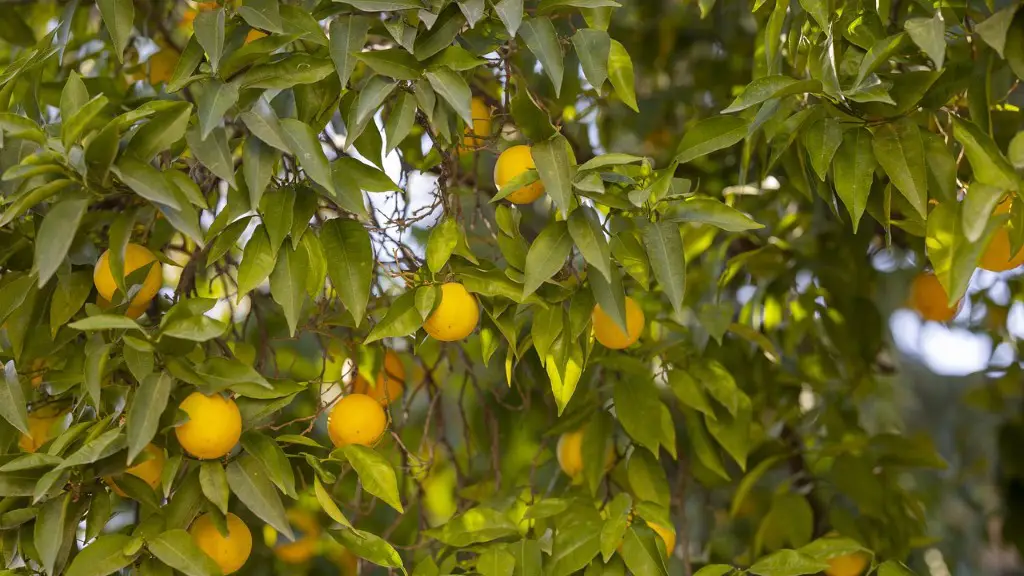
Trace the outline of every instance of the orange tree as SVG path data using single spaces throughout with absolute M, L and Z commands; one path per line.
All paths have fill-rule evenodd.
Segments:
M 8 6 L 0 23 L 0 361 L 0 556 L 8 573 L 49 575 L 274 573 L 551 575 L 908 575 L 929 535 L 929 502 L 906 481 L 946 465 L 928 438 L 869 423 L 859 408 L 879 396 L 892 367 L 871 255 L 884 251 L 916 264 L 908 300 L 924 319 L 946 323 L 956 316 L 976 267 L 1004 271 L 1020 264 L 1024 207 L 1016 201 L 1024 155 L 1014 91 L 1024 68 L 1024 28 L 1012 6 L 811 0 L 681 3 L 598 0 L 391 0 L 191 2 L 75 1 Z

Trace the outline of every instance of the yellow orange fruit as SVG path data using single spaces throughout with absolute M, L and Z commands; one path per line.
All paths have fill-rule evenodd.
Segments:
M 863 574 L 869 563 L 869 555 L 862 552 L 844 555 L 828 559 L 829 568 L 825 570 L 826 576 L 859 576 Z
M 384 405 L 401 398 L 404 392 L 405 370 L 400 358 L 393 351 L 389 350 L 384 355 L 383 369 L 376 379 L 376 385 L 371 387 L 367 379 L 361 374 L 356 375 L 353 381 L 353 393 L 368 395 Z
M 909 300 L 909 306 L 916 311 L 924 320 L 939 322 L 945 322 L 951 320 L 956 316 L 959 305 L 959 300 L 956 306 L 949 307 L 947 294 L 936 276 L 931 273 L 920 273 L 914 279 L 911 285 Z
M 21 434 L 19 440 L 19 447 L 25 452 L 34 453 L 49 440 L 53 438 L 53 429 L 56 423 L 64 416 L 54 409 L 42 409 L 29 414 L 28 419 L 29 435 Z
M 254 41 L 267 36 L 265 32 L 256 29 L 252 29 L 247 33 L 244 44 L 248 44 Z
M 387 424 L 387 419 L 383 408 L 378 401 L 365 394 L 350 394 L 339 400 L 331 412 L 328 419 L 328 430 L 330 438 L 336 447 L 341 447 L 351 444 L 357 444 L 371 447 L 383 434 Z
M 484 145 L 487 138 L 490 136 L 492 128 L 492 120 L 489 108 L 483 98 L 479 97 L 473 97 L 471 101 L 471 109 L 472 125 L 467 125 L 464 132 L 463 145 L 466 148 L 476 148 Z
M 671 557 L 673 551 L 675 547 L 676 539 L 676 534 L 674 529 L 651 522 L 647 522 L 647 524 L 662 540 L 665 545 L 666 552 L 666 556 Z
M 462 284 L 450 282 L 441 285 L 441 300 L 433 312 L 423 325 L 426 332 L 434 339 L 446 342 L 461 340 L 470 335 L 476 327 L 479 320 L 479 308 L 476 298 L 468 292 Z
M 124 272 L 126 277 L 136 270 L 151 264 L 140 289 L 131 301 L 129 307 L 136 310 L 145 310 L 149 303 L 155 297 L 162 285 L 162 277 L 161 266 L 156 257 L 150 250 L 138 244 L 130 243 L 126 245 L 124 257 Z M 94 269 L 93 280 L 99 294 L 104 300 L 110 302 L 117 291 L 117 285 L 111 271 L 109 260 L 109 249 L 100 256 Z
M 499 191 L 507 184 L 522 173 L 535 168 L 530 146 L 524 145 L 516 145 L 505 150 L 498 157 L 494 170 L 494 184 Z M 514 204 L 528 204 L 539 198 L 545 191 L 543 183 L 540 179 L 509 194 L 505 199 Z
M 195 544 L 217 564 L 224 575 L 232 574 L 238 570 L 244 565 L 252 550 L 252 538 L 250 530 L 240 518 L 230 512 L 226 517 L 227 535 L 222 535 L 213 522 L 211 514 L 206 514 L 196 519 L 189 531 Z
M 584 469 L 582 451 L 582 444 L 584 435 L 582 430 L 562 434 L 557 442 L 556 454 L 559 465 L 564 473 L 575 480 L 581 477 Z M 614 449 L 609 445 L 606 452 L 605 470 L 609 470 L 614 464 Z
M 145 481 L 150 487 L 155 489 L 160 483 L 166 459 L 165 453 L 163 449 L 151 443 L 143 451 L 150 456 L 148 459 L 125 470 L 124 473 L 133 475 Z M 116 483 L 115 479 L 108 476 L 105 480 L 117 494 L 123 497 L 126 495 Z
M 628 347 L 638 340 L 644 328 L 645 318 L 643 311 L 634 299 L 626 296 L 625 300 L 626 322 L 627 332 L 623 332 L 621 328 L 599 305 L 595 305 L 592 315 L 593 332 L 597 340 L 604 346 L 611 349 L 623 349 Z
M 158 84 L 170 81 L 179 59 L 177 52 L 171 48 L 165 48 L 152 55 L 148 61 L 149 73 L 148 77 L 151 85 L 155 86 Z
M 268 540 L 268 545 L 273 547 L 274 555 L 286 564 L 303 564 L 307 562 L 320 552 L 321 545 L 320 541 L 321 529 L 315 515 L 299 508 L 292 508 L 287 511 L 287 517 L 296 537 L 294 541 L 278 542 L 277 533 L 272 527 L 268 532 L 272 535 Z
M 986 270 L 1000 272 L 1016 268 L 1024 263 L 1024 247 L 1015 254 L 1011 253 L 1012 247 L 1008 229 L 1005 225 L 997 229 L 979 260 L 979 266 Z M 1009 197 L 997 206 L 994 214 L 1005 214 L 1010 211 L 1013 197 Z
M 242 421 L 240 412 L 234 401 L 217 394 L 206 396 L 199 392 L 194 392 L 179 405 L 180 409 L 188 414 L 189 420 L 175 429 L 176 436 L 183 449 L 194 457 L 201 459 L 216 459 L 228 454 L 234 447 L 240 438 Z

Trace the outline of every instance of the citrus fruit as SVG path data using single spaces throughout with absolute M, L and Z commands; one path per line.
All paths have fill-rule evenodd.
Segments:
M 404 391 L 405 369 L 398 355 L 389 349 L 385 354 L 383 365 L 383 369 L 376 379 L 375 387 L 370 387 L 368 380 L 361 374 L 357 374 L 353 381 L 353 393 L 368 395 L 384 405 L 401 398 Z
M 154 254 L 146 248 L 138 244 L 130 243 L 125 246 L 124 263 L 124 272 L 126 277 L 136 270 L 152 263 L 140 289 L 131 301 L 129 307 L 136 310 L 140 308 L 144 311 L 151 300 L 155 297 L 162 285 L 162 276 L 161 267 Z M 117 290 L 117 285 L 110 269 L 109 256 L 109 249 L 100 256 L 96 264 L 93 275 L 94 283 L 100 296 L 106 301 L 111 302 Z
M 581 477 L 584 469 L 582 451 L 582 444 L 584 435 L 582 430 L 568 432 L 561 435 L 557 444 L 556 453 L 559 465 L 563 472 L 575 480 Z M 614 451 L 609 444 L 606 453 L 605 470 L 609 470 L 614 464 Z
M 475 328 L 479 320 L 479 312 L 477 300 L 459 283 L 450 282 L 441 285 L 441 300 L 433 312 L 423 325 L 426 332 L 436 340 L 447 342 L 461 340 L 468 336 Z
M 53 438 L 53 429 L 55 424 L 64 417 L 57 410 L 50 408 L 45 408 L 28 414 L 28 421 L 29 435 L 21 434 L 19 441 L 19 446 L 23 451 L 31 453 L 35 452 L 48 441 Z
M 350 394 L 339 400 L 331 412 L 328 421 L 328 430 L 330 438 L 336 447 L 341 447 L 351 444 L 371 446 L 380 438 L 386 427 L 387 421 L 384 409 L 378 401 L 365 394 Z
M 662 526 L 662 525 L 648 521 L 647 524 L 662 540 L 665 545 L 666 555 L 670 557 L 675 547 L 676 537 L 674 529 Z
M 267 532 L 267 543 L 273 550 L 278 559 L 287 564 L 302 564 L 308 561 L 320 552 L 320 539 L 321 529 L 315 515 L 298 508 L 292 508 L 287 511 L 287 517 L 295 536 L 295 541 L 278 541 L 277 532 L 271 526 Z
M 265 32 L 256 29 L 252 29 L 246 35 L 244 43 L 248 44 L 254 41 L 267 36 Z
M 638 304 L 631 297 L 625 297 L 626 324 L 629 334 L 623 332 L 618 324 L 608 315 L 604 312 L 600 305 L 595 305 L 592 315 L 593 330 L 596 338 L 603 346 L 612 349 L 624 349 L 636 342 L 639 338 L 643 330 L 645 321 L 644 313 Z
M 1000 272 L 1016 268 L 1024 263 L 1024 247 L 1015 254 L 1011 254 L 1012 248 L 1008 228 L 1004 225 L 997 229 L 979 260 L 979 266 L 986 270 Z M 1008 197 L 996 207 L 995 214 L 1006 214 L 1011 210 L 1012 197 Z
M 252 550 L 252 539 L 250 531 L 243 521 L 234 514 L 228 513 L 226 517 L 227 529 L 227 535 L 222 535 L 215 525 L 211 514 L 206 514 L 196 519 L 189 531 L 195 544 L 219 566 L 224 575 L 232 574 L 238 570 L 244 565 Z
M 463 141 L 463 146 L 467 148 L 475 148 L 485 145 L 485 139 L 490 136 L 492 128 L 492 123 L 490 110 L 485 101 L 479 97 L 473 97 L 471 101 L 471 116 L 473 120 L 472 126 L 467 125 L 465 129 Z
M 218 394 L 206 396 L 198 392 L 193 392 L 179 405 L 180 409 L 188 414 L 189 420 L 175 429 L 176 436 L 183 449 L 193 456 L 200 459 L 212 459 L 219 458 L 229 453 L 237 443 L 241 434 L 241 414 L 235 402 Z
M 535 168 L 530 146 L 524 145 L 516 145 L 505 150 L 498 157 L 494 170 L 494 184 L 499 191 L 507 184 L 522 173 Z M 528 204 L 539 198 L 545 191 L 542 181 L 538 180 L 519 189 L 504 198 L 514 204 Z
M 829 568 L 825 570 L 826 576 L 860 576 L 865 570 L 869 563 L 869 556 L 861 552 L 844 555 L 828 559 Z
M 948 298 L 945 290 L 935 275 L 931 273 L 920 273 L 914 279 L 911 285 L 909 301 L 910 307 L 918 312 L 924 320 L 939 322 L 945 322 L 953 319 L 957 314 L 959 302 L 953 307 L 948 306 Z
M 170 81 L 179 59 L 177 52 L 170 48 L 164 48 L 156 53 L 148 60 L 150 84 L 154 86 L 158 84 Z
M 151 443 L 144 448 L 144 452 L 149 455 L 148 459 L 125 470 L 124 473 L 133 475 L 145 481 L 150 487 L 155 489 L 160 483 L 166 459 L 164 450 Z M 110 476 L 104 479 L 119 496 L 127 496 L 116 483 L 115 479 Z

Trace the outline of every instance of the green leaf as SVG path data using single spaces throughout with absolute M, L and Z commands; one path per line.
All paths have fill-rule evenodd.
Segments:
M 294 472 L 286 454 L 276 441 L 268 436 L 255 431 L 251 430 L 245 432 L 241 438 L 241 443 L 246 452 L 255 457 L 261 462 L 268 473 L 271 481 L 284 493 L 292 498 L 296 498 Z
M 952 115 L 954 137 L 962 145 L 973 172 L 975 179 L 987 184 L 1006 190 L 1019 190 L 1019 180 L 1012 166 L 1002 153 L 990 136 L 971 122 Z
M 66 275 L 58 275 L 58 282 L 52 298 L 49 315 L 51 334 L 55 335 L 60 328 L 69 323 L 71 319 L 84 305 L 93 287 L 92 272 L 80 270 Z
M 643 242 L 650 260 L 654 275 L 662 289 L 672 304 L 676 314 L 682 316 L 686 279 L 686 264 L 683 245 L 678 224 L 663 221 L 656 223 L 646 223 L 642 229 Z
M 354 529 L 337 530 L 328 531 L 331 535 L 346 548 L 358 556 L 377 565 L 401 569 L 404 573 L 405 569 L 400 554 L 386 541 L 372 533 Z
M 696 412 L 683 408 L 684 420 L 693 451 L 700 463 L 722 479 L 729 480 L 729 476 L 725 469 L 719 454 L 712 444 L 707 431 Z
M 204 51 L 197 38 L 193 35 L 189 40 L 176 65 L 166 86 L 167 93 L 174 93 L 179 91 L 196 78 L 192 74 L 203 59 Z
M 368 344 L 387 337 L 402 337 L 410 335 L 421 327 L 424 319 L 416 305 L 416 291 L 407 291 L 395 299 L 382 320 L 375 325 L 365 339 L 364 344 Z
M 426 72 L 426 77 L 432 87 L 456 112 L 468 125 L 472 125 L 473 121 L 471 109 L 471 101 L 472 93 L 466 81 L 457 73 L 446 67 L 439 67 Z
M 596 302 L 602 309 L 616 324 L 623 332 L 628 332 L 625 307 L 625 294 L 622 284 L 622 278 L 617 266 L 611 266 L 608 281 L 601 274 L 587 276 Z
M 834 156 L 843 140 L 843 131 L 840 122 L 833 118 L 827 117 L 815 121 L 803 131 L 801 138 L 810 160 L 811 165 L 819 179 L 824 182 Z
M 520 85 L 513 96 L 511 102 L 511 111 L 513 120 L 522 134 L 531 140 L 538 142 L 549 139 L 555 135 L 556 131 L 547 113 L 539 106 L 526 86 Z M 498 195 L 503 197 L 522 187 L 516 185 L 516 181 L 529 172 L 529 171 L 508 182 Z M 528 184 L 530 182 L 523 182 L 522 185 Z
M 600 547 L 602 556 L 605 561 L 609 560 L 621 543 L 630 521 L 629 517 L 632 509 L 632 499 L 627 492 L 621 492 L 615 495 L 605 508 L 606 518 L 601 530 L 600 541 Z
M 494 4 L 495 11 L 505 27 L 510 37 L 515 37 L 522 22 L 524 11 L 523 0 L 500 0 Z
M 571 213 L 568 222 L 568 231 L 574 243 L 589 265 L 593 266 L 607 279 L 611 279 L 611 252 L 600 223 L 598 212 L 591 207 L 583 206 Z
M 876 572 L 877 576 L 915 576 L 914 572 L 913 572 L 900 562 L 895 560 L 890 560 L 879 565 Z
M 552 199 L 563 215 L 567 215 L 576 205 L 572 190 L 572 168 L 575 160 L 571 157 L 568 141 L 560 133 L 531 147 L 531 154 L 546 192 Z
M 399 497 L 396 475 L 389 462 L 370 447 L 352 444 L 342 448 L 345 456 L 358 475 L 362 486 L 369 493 L 379 498 L 400 513 L 405 513 Z
M 998 203 L 1005 196 L 1005 191 L 979 182 L 971 184 L 962 204 L 962 227 L 967 242 L 977 242 L 984 233 L 990 218 Z
M 152 202 L 162 204 L 174 209 L 181 209 L 174 190 L 168 180 L 157 170 L 148 164 L 127 156 L 121 158 L 113 168 L 115 175 L 138 195 Z
M 1001 220 L 993 219 L 988 221 L 987 229 L 978 242 L 968 242 L 962 228 L 961 204 L 954 202 L 944 202 L 935 207 L 929 215 L 927 223 L 926 251 L 935 273 L 947 293 L 949 306 L 954 306 L 964 294 L 976 267 L 978 259 Z
M 850 214 L 854 232 L 856 232 L 866 206 L 871 187 L 875 166 L 875 157 L 872 145 L 872 134 L 865 128 L 859 127 L 845 131 L 843 141 L 838 150 L 833 161 L 834 183 L 838 196 L 843 202 Z
M 741 470 L 746 470 L 746 462 L 748 454 L 752 448 L 750 427 L 752 419 L 752 412 L 751 403 L 748 397 L 742 394 L 737 394 L 739 401 L 734 416 L 715 417 L 705 416 L 705 422 L 708 430 L 711 434 L 739 466 Z
M 55 568 L 62 545 L 65 532 L 65 525 L 71 494 L 67 493 L 63 497 L 50 500 L 41 507 L 35 520 L 33 532 L 33 544 L 40 557 L 45 573 L 52 576 L 55 572 Z
M 936 70 L 942 70 L 944 63 L 946 45 L 945 34 L 945 25 L 941 10 L 936 10 L 933 18 L 909 18 L 904 23 L 904 29 L 915 43 L 933 62 Z M 979 33 L 981 24 L 976 29 Z
M 682 202 L 678 202 L 672 206 L 670 220 L 677 222 L 691 222 L 708 224 L 732 232 L 739 232 L 764 228 L 762 224 L 756 222 L 744 213 L 713 198 L 695 197 Z
M 478 556 L 476 567 L 476 571 L 483 576 L 512 576 L 516 566 L 516 558 L 512 553 L 500 548 L 489 548 Z
M 546 281 L 556 274 L 562 268 L 571 252 L 573 244 L 565 221 L 553 221 L 545 227 L 530 246 L 526 259 L 523 298 L 530 296 Z
M 567 576 L 584 568 L 600 551 L 600 536 L 602 524 L 600 516 L 596 510 L 578 507 L 572 509 L 564 515 L 556 525 L 551 557 L 547 573 L 551 576 Z
M 730 516 L 735 517 L 742 508 L 743 504 L 750 492 L 757 483 L 770 469 L 783 460 L 783 456 L 777 455 L 765 459 L 759 463 L 749 472 L 742 479 L 734 492 L 732 501 L 729 512 Z
M 665 560 L 665 555 L 658 543 L 659 537 L 651 530 L 645 527 L 631 526 L 626 531 L 622 546 L 622 556 L 630 572 L 634 574 L 657 575 L 668 576 L 668 570 Z
M 600 90 L 604 83 L 608 78 L 609 72 L 608 68 L 609 64 L 611 47 L 611 39 L 606 31 L 589 28 L 580 28 L 572 37 L 573 46 L 579 59 L 585 76 L 588 81 L 595 89 Z
M 403 90 L 392 105 L 385 128 L 386 144 L 387 142 L 386 154 L 390 154 L 409 134 L 414 124 L 417 106 L 416 105 L 415 96 Z
M 1017 5 L 1010 5 L 995 13 L 991 16 L 975 26 L 975 32 L 1003 58 L 1006 41 L 1008 32 L 1018 7 Z M 941 11 L 936 10 L 937 14 Z
M 332 194 L 334 190 L 331 169 L 324 151 L 315 131 L 308 125 L 300 121 L 292 119 L 282 119 L 280 123 L 282 130 L 282 134 L 308 177 Z
M 134 3 L 130 0 L 98 0 L 97 4 L 99 8 L 102 19 L 113 42 L 114 52 L 119 62 L 123 62 L 123 53 L 130 37 L 134 19 Z
M 433 27 L 426 33 L 421 35 L 416 39 L 413 52 L 415 57 L 421 61 L 431 57 L 452 45 L 455 39 L 466 23 L 466 19 L 453 5 L 438 18 L 437 25 Z
M 360 324 L 365 315 L 373 277 L 374 255 L 370 236 L 364 227 L 357 221 L 338 218 L 325 222 L 319 235 L 327 261 L 327 269 L 332 283 L 346 309 L 350 312 L 355 321 Z
M 618 96 L 625 104 L 636 112 L 639 112 L 635 90 L 635 79 L 633 65 L 630 57 L 624 46 L 616 40 L 612 39 L 609 53 L 608 68 L 609 78 Z
M 99 94 L 78 108 L 71 116 L 65 118 L 62 128 L 62 140 L 65 146 L 68 147 L 79 139 L 89 125 L 96 117 L 108 104 L 108 99 L 104 94 Z
M 129 535 L 114 533 L 100 536 L 86 546 L 77 554 L 66 572 L 66 576 L 105 576 L 115 572 L 131 564 L 137 554 L 125 555 L 124 550 L 132 539 Z
M 450 546 L 462 548 L 473 544 L 482 543 L 519 534 L 518 530 L 506 514 L 484 507 L 480 507 L 471 509 L 460 515 L 456 516 L 440 527 L 427 530 L 424 534 Z
M 120 429 L 113 429 L 105 432 L 87 443 L 67 458 L 55 470 L 61 470 L 92 463 L 117 453 L 127 447 L 127 439 Z
M 256 515 L 291 540 L 294 540 L 294 535 L 287 519 L 285 510 L 276 489 L 267 476 L 267 471 L 253 456 L 244 455 L 228 465 L 227 472 L 228 483 L 232 491 L 245 506 Z
M 265 190 L 275 172 L 276 165 L 281 156 L 279 151 L 264 143 L 261 139 L 249 136 L 243 145 L 242 160 L 243 177 L 249 194 L 249 201 L 251 206 L 258 206 Z
M 257 65 L 250 68 L 237 79 L 240 88 L 257 88 L 282 90 L 289 89 L 301 84 L 311 84 L 319 82 L 329 76 L 335 69 L 330 60 L 301 53 L 295 53 L 289 56 L 271 63 Z
M 924 146 L 917 123 L 908 118 L 903 118 L 892 123 L 884 124 L 876 129 L 872 143 L 875 158 L 889 176 L 891 181 L 922 217 L 926 217 L 928 197 L 927 190 L 927 176 Z
M 224 128 L 218 127 L 214 129 L 206 139 L 202 138 L 199 126 L 195 125 L 186 131 L 186 141 L 190 149 L 197 159 L 215 175 L 226 182 L 233 188 L 237 187 L 234 177 L 235 173 L 230 151 L 228 147 L 227 136 Z M 124 163 L 123 159 L 119 165 Z
M 544 363 L 558 411 L 558 415 L 561 416 L 572 397 L 583 371 L 585 363 L 582 350 L 576 341 L 563 331 L 556 339 L 544 359 Z
M 431 271 L 435 273 L 439 272 L 448 261 L 457 245 L 459 238 L 458 223 L 452 218 L 448 217 L 444 219 L 431 230 L 427 243 L 426 252 L 427 264 Z
M 201 550 L 187 531 L 181 529 L 172 529 L 148 540 L 147 545 L 150 552 L 163 563 L 188 576 L 216 576 L 221 574 L 221 570 L 211 557 Z
M 661 435 L 660 428 L 660 420 L 661 402 L 658 398 L 658 394 L 652 383 L 646 383 L 617 381 L 614 388 L 614 397 L 616 409 L 616 416 L 627 433 L 639 444 L 649 449 L 653 455 L 657 455 Z
M 239 117 L 245 125 L 254 135 L 265 143 L 283 152 L 291 154 L 292 150 L 287 143 L 279 120 L 273 109 L 264 100 L 260 100 L 249 110 L 241 113 Z
M 15 366 L 14 360 L 9 360 L 4 366 L 4 380 L 0 388 L 0 416 L 18 430 L 25 434 L 30 434 L 28 423 L 28 418 L 25 399 Z
M 184 137 L 192 111 L 192 105 L 187 103 L 181 103 L 158 113 L 136 131 L 126 151 L 132 155 L 141 162 L 148 164 L 160 152 L 169 148 Z
M 854 91 L 864 86 L 864 83 L 868 76 L 884 64 L 900 49 L 903 42 L 907 37 L 906 33 L 902 32 L 879 40 L 874 44 L 871 47 L 862 59 L 855 82 L 853 83 Z
M 669 505 L 670 493 L 667 479 L 663 468 L 650 452 L 643 450 L 634 450 L 630 456 L 627 469 L 629 484 L 633 494 L 641 500 L 652 502 L 666 509 Z
M 225 10 L 219 6 L 211 10 L 200 10 L 196 15 L 194 21 L 194 29 L 195 37 L 206 53 L 214 74 L 218 71 L 220 59 L 223 53 L 225 37 Z
M 244 248 L 241 262 L 238 267 L 238 292 L 239 296 L 245 295 L 266 280 L 275 268 L 276 258 L 265 228 L 261 225 L 256 228 Z
M 275 33 L 281 33 L 284 31 L 282 26 L 278 0 L 245 0 L 242 6 L 238 7 L 238 13 L 251 27 Z
M 552 19 L 539 17 L 523 20 L 518 30 L 519 35 L 540 63 L 554 85 L 556 96 L 560 95 L 564 71 L 564 57 Z
M 371 118 L 397 86 L 395 82 L 376 75 L 370 78 L 359 93 L 357 102 L 354 111 L 354 124 L 361 126 L 366 125 Z M 359 134 L 348 136 L 349 141 L 354 140 Z M 353 130 L 353 132 L 361 132 L 361 130 Z
M 226 515 L 228 512 L 228 505 L 230 493 L 226 474 L 222 465 L 219 461 L 212 460 L 201 462 L 199 474 L 200 484 L 204 495 L 210 502 L 214 504 L 221 513 Z
M 377 73 L 398 80 L 413 81 L 420 77 L 423 72 L 423 66 L 414 56 L 404 49 L 400 48 L 389 48 L 389 49 L 356 53 L 356 57 Z
M 333 499 L 324 487 L 321 482 L 318 475 L 314 473 L 314 490 L 318 501 L 326 514 L 334 521 L 348 528 L 352 528 L 352 525 L 342 512 Z
M 215 79 L 211 79 L 202 83 L 201 90 L 198 100 L 198 117 L 201 137 L 204 141 L 214 128 L 220 125 L 227 111 L 237 102 L 239 97 L 238 86 L 233 82 L 225 83 Z
M 795 550 L 780 550 L 754 563 L 747 571 L 758 576 L 798 576 L 819 573 L 829 568 L 827 563 L 814 559 Z
M 713 116 L 713 117 L 700 121 L 685 133 L 677 149 L 675 160 L 682 164 L 708 154 L 734 145 L 746 136 L 749 122 L 746 118 L 730 116 Z
M 69 198 L 58 203 L 50 208 L 39 227 L 34 248 L 33 272 L 38 276 L 38 287 L 44 286 L 62 264 L 74 239 L 80 223 L 88 207 L 88 200 L 84 198 Z
M 274 270 L 270 276 L 270 282 L 271 294 L 276 302 L 282 306 L 289 329 L 290 335 L 294 336 L 298 325 L 299 316 L 306 298 L 306 279 L 309 263 L 305 250 L 295 250 L 288 246 L 279 252 Z
M 166 408 L 174 380 L 167 374 L 162 372 L 157 374 L 149 374 L 140 383 L 133 401 L 129 406 L 127 418 L 128 450 L 127 463 L 130 465 L 152 440 L 158 430 L 160 418 Z
M 722 113 L 729 113 L 738 112 L 761 103 L 767 100 L 801 92 L 813 92 L 817 82 L 817 90 L 820 90 L 820 82 L 815 81 L 800 81 L 790 77 L 781 75 L 771 75 L 756 79 L 746 86 L 744 90 Z

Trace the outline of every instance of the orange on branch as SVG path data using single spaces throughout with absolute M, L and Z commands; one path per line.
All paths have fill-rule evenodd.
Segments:
M 339 400 L 331 412 L 328 419 L 328 433 L 335 447 L 343 447 L 350 444 L 357 444 L 371 447 L 383 434 L 387 425 L 387 418 L 383 408 L 377 400 L 365 394 L 350 394 Z
M 201 459 L 216 459 L 228 454 L 238 442 L 241 434 L 241 414 L 235 402 L 218 394 L 206 396 L 199 392 L 193 392 L 178 407 L 189 415 L 189 420 L 174 430 L 183 449 L 194 457 Z
M 150 487 L 155 489 L 160 483 L 166 459 L 165 453 L 163 449 L 151 443 L 142 451 L 148 455 L 148 459 L 125 470 L 124 473 L 133 475 L 145 481 Z M 126 495 L 116 483 L 116 479 L 112 477 L 103 478 L 119 496 L 125 497 Z
M 492 127 L 492 120 L 489 107 L 482 97 L 473 97 L 471 101 L 471 116 L 473 120 L 471 125 L 467 125 L 464 132 L 463 143 L 463 147 L 468 148 L 476 148 L 484 145 L 487 138 L 491 135 Z
M 150 57 L 147 64 L 149 69 L 148 77 L 151 85 L 155 86 L 159 84 L 168 82 L 171 78 L 179 60 L 179 56 L 175 50 L 171 48 L 164 48 Z
M 638 340 L 644 328 L 645 318 L 643 311 L 634 299 L 626 296 L 625 303 L 627 332 L 623 332 L 621 328 L 599 305 L 595 305 L 592 315 L 593 331 L 596 339 L 604 346 L 611 349 L 623 349 L 628 347 Z
M 18 446 L 25 452 L 33 453 L 53 438 L 53 429 L 56 423 L 64 417 L 58 410 L 51 408 L 45 408 L 28 414 L 28 424 L 29 434 L 20 434 Z
M 246 35 L 244 43 L 248 44 L 254 41 L 267 36 L 265 32 L 256 29 L 252 29 Z
M 371 387 L 367 379 L 361 374 L 357 374 L 353 381 L 353 393 L 368 395 L 384 405 L 401 398 L 404 392 L 405 370 L 400 358 L 393 351 L 389 350 L 385 354 L 382 372 L 377 376 L 375 386 Z
M 295 540 L 279 542 L 277 532 L 271 526 L 266 532 L 268 546 L 272 547 L 276 557 L 286 564 L 296 565 L 305 563 L 320 553 L 321 545 L 320 541 L 321 529 L 316 516 L 304 510 L 297 508 L 287 510 L 287 517 L 295 536 Z
M 227 535 L 221 534 L 214 523 L 212 515 L 208 513 L 196 519 L 189 531 L 195 544 L 218 565 L 224 575 L 232 574 L 240 569 L 245 563 L 251 553 L 252 547 L 252 538 L 250 530 L 240 518 L 234 514 L 230 513 L 226 516 L 227 530 Z
M 560 436 L 557 444 L 556 453 L 558 463 L 562 471 L 575 481 L 581 479 L 584 468 L 582 452 L 582 446 L 584 435 L 582 430 L 564 433 Z M 609 445 L 606 450 L 605 465 L 605 471 L 610 470 L 614 464 L 615 455 L 613 448 Z
M 1024 247 L 1013 255 L 1008 226 L 1004 225 L 997 229 L 979 259 L 979 266 L 983 269 L 990 271 L 999 272 L 1015 269 L 1024 263 Z M 1004 214 L 1009 213 L 1012 203 L 1012 196 L 1006 199 L 996 207 L 995 214 Z
M 470 335 L 477 326 L 479 319 L 479 309 L 477 300 L 462 284 L 450 282 L 441 285 L 441 300 L 423 326 L 424 330 L 434 339 L 446 342 L 461 340 Z
M 949 307 L 947 294 L 936 276 L 931 273 L 920 273 L 914 279 L 911 286 L 909 301 L 909 306 L 916 311 L 923 319 L 938 322 L 945 322 L 951 320 L 956 316 L 959 305 L 959 300 L 956 306 Z
M 124 263 L 124 273 L 126 277 L 136 270 L 148 265 L 150 266 L 141 287 L 131 301 L 129 307 L 129 313 L 133 311 L 144 311 L 159 291 L 162 285 L 162 275 L 161 266 L 155 255 L 148 249 L 138 244 L 130 243 L 125 246 Z M 94 283 L 100 296 L 106 301 L 111 302 L 118 288 L 110 268 L 110 251 L 106 250 L 100 257 L 95 266 L 93 276 Z M 125 286 L 129 291 L 131 286 Z
M 494 169 L 494 184 L 499 191 L 516 177 L 525 172 L 536 167 L 532 155 L 530 146 L 524 145 L 516 145 L 505 150 L 499 156 Z M 504 198 L 514 204 L 528 204 L 538 199 L 545 191 L 543 182 L 538 180 L 517 190 Z
M 859 576 L 864 573 L 869 563 L 870 558 L 868 554 L 861 552 L 844 555 L 828 559 L 829 568 L 825 570 L 826 576 Z

